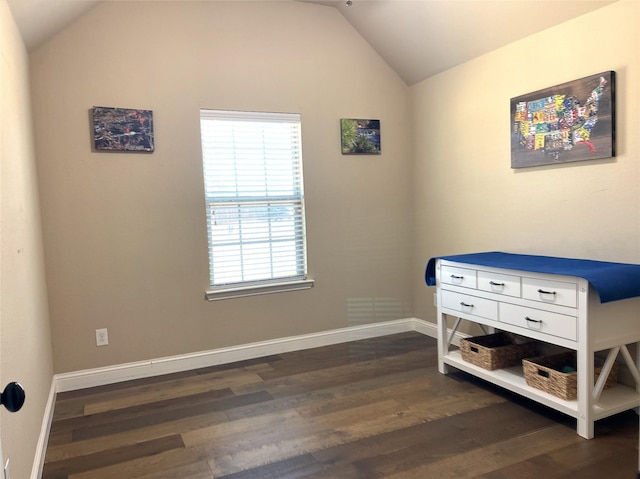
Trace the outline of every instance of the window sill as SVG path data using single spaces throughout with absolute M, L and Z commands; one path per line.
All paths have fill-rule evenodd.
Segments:
M 309 289 L 313 287 L 314 283 L 314 279 L 306 279 L 286 282 L 266 284 L 237 287 L 211 290 L 205 292 L 205 296 L 208 301 L 214 301 L 267 294 L 303 290 Z

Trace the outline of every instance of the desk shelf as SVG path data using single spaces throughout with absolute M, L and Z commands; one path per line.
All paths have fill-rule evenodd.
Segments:
M 578 435 L 588 439 L 594 436 L 594 421 L 640 406 L 639 384 L 640 330 L 640 296 L 601 304 L 598 294 L 585 278 L 533 271 L 514 270 L 442 259 L 438 259 L 435 268 L 437 292 L 438 326 L 438 366 L 440 372 L 446 374 L 454 367 L 576 418 Z M 527 384 L 521 366 L 489 371 L 463 360 L 459 351 L 452 348 L 453 336 L 461 322 L 472 322 L 492 329 L 508 331 L 528 338 L 575 351 L 577 360 L 577 400 L 564 400 Z M 609 368 L 621 352 L 624 362 L 635 381 L 635 386 L 620 384 L 597 393 L 601 385 L 594 385 L 594 357 L 596 352 L 610 350 Z M 636 358 L 632 358 L 626 346 L 636 344 Z M 456 318 L 453 328 L 449 329 L 448 318 Z
M 529 386 L 526 382 L 521 365 L 508 368 L 493 370 L 487 370 L 463 360 L 459 350 L 454 350 L 445 355 L 442 359 L 445 364 L 538 402 L 575 418 L 579 417 L 577 400 L 564 400 L 539 389 Z M 634 388 L 617 383 L 614 387 L 603 390 L 598 402 L 594 406 L 594 421 L 608 416 L 640 406 L 640 396 Z

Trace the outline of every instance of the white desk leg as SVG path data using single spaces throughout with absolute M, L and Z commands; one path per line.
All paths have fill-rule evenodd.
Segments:
M 592 393 L 594 385 L 594 352 L 592 348 L 592 344 L 587 313 L 588 309 L 588 300 L 587 295 L 589 286 L 586 280 L 580 279 L 579 283 L 578 306 L 579 313 L 578 322 L 578 346 L 576 351 L 577 359 L 577 395 L 578 402 L 577 433 L 582 437 L 589 439 L 593 438 L 594 434 L 594 423 L 593 400 Z
M 442 359 L 448 352 L 449 347 L 448 342 L 448 337 L 447 316 L 441 312 L 440 307 L 438 307 L 437 341 L 438 353 L 438 369 L 440 373 L 447 374 L 452 370 Z
M 593 352 L 586 347 L 577 350 L 577 369 L 578 373 L 577 382 L 578 407 L 577 428 L 578 435 L 587 439 L 594 438 L 593 400 L 592 393 L 594 386 L 594 357 Z

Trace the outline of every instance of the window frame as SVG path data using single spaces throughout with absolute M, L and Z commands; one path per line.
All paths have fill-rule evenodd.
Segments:
M 204 109 L 200 110 L 202 163 L 204 178 L 209 268 L 209 287 L 205 293 L 206 300 L 212 301 L 280 292 L 304 290 L 313 287 L 314 281 L 308 276 L 307 243 L 303 181 L 303 169 L 301 138 L 301 118 L 300 114 Z M 206 151 L 217 149 L 204 141 L 211 139 L 206 136 L 204 122 L 212 120 L 231 123 L 245 121 L 263 123 L 264 128 L 268 122 L 293 124 L 297 136 L 292 140 L 292 150 L 291 161 L 298 162 L 291 170 L 292 193 L 282 196 L 278 195 L 272 196 L 266 191 L 263 196 L 242 196 L 238 187 L 231 198 L 228 193 L 211 194 L 214 182 L 209 182 L 208 166 L 212 166 L 214 160 L 207 157 Z M 215 264 L 214 248 L 221 246 L 215 242 L 212 222 L 216 221 L 212 215 L 216 209 L 232 207 L 238 211 L 236 219 L 239 229 L 248 223 L 245 217 L 247 207 L 267 208 L 269 212 L 265 217 L 270 229 L 276 218 L 274 204 L 293 208 L 291 232 L 295 253 L 287 253 L 295 266 L 296 274 L 256 280 L 245 280 L 215 283 L 214 263 Z M 269 235 L 269 239 L 260 243 L 272 248 L 278 242 Z M 245 265 L 244 253 L 240 252 L 236 260 Z M 235 243 L 240 251 L 245 244 L 241 238 Z M 278 264 L 270 256 L 269 269 Z M 270 179 L 266 168 L 263 174 L 265 182 Z M 233 152 L 242 151 L 234 145 Z M 239 163 L 236 159 L 233 163 L 236 169 Z M 268 152 L 270 148 L 265 148 L 262 152 Z M 235 181 L 241 184 L 236 176 Z

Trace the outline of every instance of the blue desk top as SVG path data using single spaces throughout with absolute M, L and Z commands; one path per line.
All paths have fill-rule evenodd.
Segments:
M 484 252 L 431 258 L 426 266 L 425 279 L 427 286 L 436 286 L 435 265 L 437 259 L 482 266 L 550 274 L 555 274 L 579 277 L 587 280 L 599 294 L 600 302 L 603 303 L 640 296 L 640 265 L 589 260 L 518 254 L 499 252 Z

